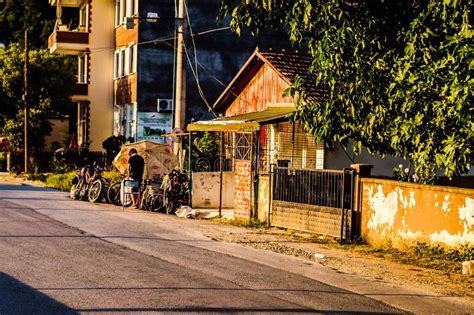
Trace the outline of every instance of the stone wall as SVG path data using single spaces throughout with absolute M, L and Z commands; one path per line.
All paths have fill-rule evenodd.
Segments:
M 247 220 L 251 218 L 251 208 L 253 195 L 252 192 L 251 161 L 245 160 L 235 160 L 235 206 L 234 217 L 239 219 L 243 219 Z

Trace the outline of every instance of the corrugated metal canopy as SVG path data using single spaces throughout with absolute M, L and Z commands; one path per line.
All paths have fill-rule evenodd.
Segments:
M 195 122 L 188 125 L 188 131 L 241 131 L 255 131 L 260 129 L 260 125 L 274 121 L 288 118 L 296 109 L 293 107 L 276 107 L 270 108 L 270 106 L 267 110 L 226 117 L 220 117 L 212 120 Z

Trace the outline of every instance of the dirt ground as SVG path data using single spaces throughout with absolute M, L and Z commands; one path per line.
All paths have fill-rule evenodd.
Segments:
M 358 275 L 368 279 L 409 286 L 434 292 L 444 296 L 454 296 L 461 297 L 474 304 L 474 278 L 462 274 L 462 268 L 459 262 L 459 273 L 449 273 L 396 262 L 388 257 L 377 257 L 372 254 L 357 251 L 356 247 L 347 246 L 341 247 L 335 242 L 324 243 L 314 242 L 314 235 L 274 228 L 253 228 L 239 227 L 221 223 L 200 220 L 196 222 L 203 234 L 215 240 L 236 243 L 285 254 L 297 256 L 318 261 L 322 264 L 339 271 Z

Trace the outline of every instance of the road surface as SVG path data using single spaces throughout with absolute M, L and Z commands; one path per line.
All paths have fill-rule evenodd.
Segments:
M 354 312 L 397 313 L 407 311 L 469 311 L 463 305 L 449 304 L 440 298 L 396 290 L 387 290 L 343 274 L 332 274 L 314 262 L 232 244 L 216 242 L 194 232 L 191 222 L 164 215 L 137 211 L 124 211 L 118 207 L 69 200 L 66 193 L 32 186 L 0 185 L 0 314 L 35 313 L 132 312 L 183 313 L 350 313 Z

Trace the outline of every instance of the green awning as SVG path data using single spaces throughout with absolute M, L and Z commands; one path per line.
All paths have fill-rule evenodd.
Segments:
M 251 131 L 255 131 L 259 130 L 261 125 L 267 124 L 275 121 L 288 119 L 291 114 L 297 110 L 293 107 L 273 107 L 262 111 L 249 113 L 227 117 L 219 117 L 212 120 L 195 122 L 188 125 L 187 128 L 188 131 L 229 131 L 234 132 Z

